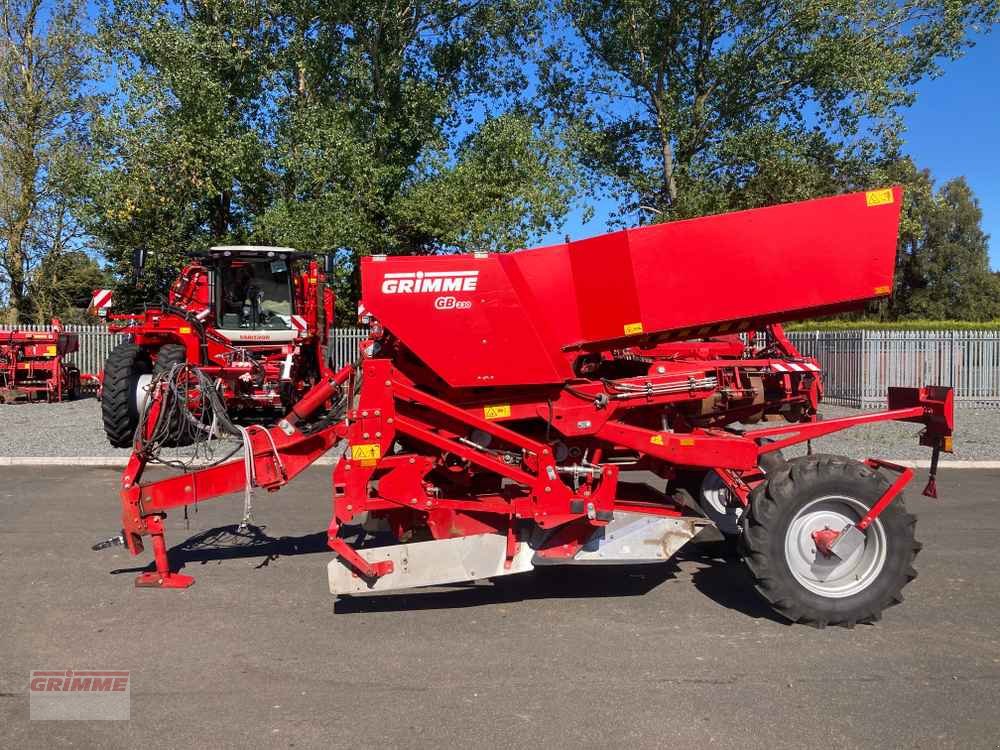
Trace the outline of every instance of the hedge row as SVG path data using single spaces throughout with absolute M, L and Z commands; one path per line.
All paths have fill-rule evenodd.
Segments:
M 823 320 L 819 321 L 806 321 L 787 324 L 784 328 L 789 331 L 831 331 L 854 330 L 886 330 L 909 331 L 966 330 L 1000 330 L 1000 320 L 984 322 L 979 322 L 944 320 L 912 320 L 889 322 L 866 320 L 849 321 L 839 320 Z

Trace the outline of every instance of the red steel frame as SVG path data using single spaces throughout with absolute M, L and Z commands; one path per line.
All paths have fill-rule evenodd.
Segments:
M 341 440 L 348 440 L 347 452 L 333 471 L 333 511 L 327 543 L 357 574 L 371 580 L 392 571 L 391 562 L 369 564 L 338 533 L 362 512 L 384 516 L 401 536 L 419 521 L 435 539 L 491 532 L 507 536 L 508 564 L 520 540 L 534 527 L 550 532 L 537 551 L 541 557 L 555 560 L 572 558 L 596 527 L 607 524 L 616 510 L 667 516 L 682 516 L 687 511 L 675 500 L 636 500 L 620 496 L 614 454 L 636 453 L 647 467 L 669 478 L 679 468 L 701 467 L 715 470 L 745 505 L 754 487 L 766 478 L 757 465 L 761 455 L 862 424 L 891 420 L 923 422 L 926 443 L 942 449 L 952 428 L 952 395 L 947 388 L 896 389 L 895 401 L 909 405 L 860 416 L 783 425 L 740 434 L 711 427 L 675 432 L 628 424 L 629 407 L 612 404 L 599 409 L 568 393 L 554 401 L 527 401 L 512 406 L 500 419 L 487 419 L 483 411 L 492 407 L 481 399 L 459 405 L 429 394 L 386 359 L 368 358 L 357 371 L 351 364 L 315 386 L 275 428 L 250 427 L 256 485 L 271 491 L 281 488 Z M 146 457 L 134 453 L 122 478 L 123 534 L 132 554 L 143 551 L 142 536 L 152 536 L 155 571 L 139 575 L 137 586 L 185 587 L 194 579 L 170 571 L 162 520 L 167 510 L 243 490 L 247 481 L 242 460 L 143 484 Z M 560 478 L 560 468 L 548 444 L 507 427 L 528 415 L 548 414 L 551 424 L 573 422 L 586 413 L 591 426 L 579 429 L 599 447 L 590 459 L 597 469 L 574 488 Z M 502 478 L 481 490 L 454 497 L 443 496 L 429 476 L 446 469 L 448 461 L 475 467 L 472 477 Z M 340 421 L 311 433 L 299 427 L 345 389 L 352 394 L 360 378 L 357 402 Z M 913 471 L 872 459 L 868 465 L 900 471 L 900 477 L 857 526 L 862 530 L 900 493 Z M 460 438 L 472 430 L 480 430 L 522 457 L 516 463 L 503 460 Z M 659 406 L 705 395 L 699 390 L 641 398 L 645 405 Z M 420 446 L 420 450 L 391 453 L 397 440 Z M 700 363 L 704 367 L 734 366 L 731 360 Z M 758 361 L 739 360 L 739 367 L 757 368 Z M 154 424 L 159 402 L 156 398 L 148 424 Z
M 333 298 L 317 261 L 309 259 L 292 277 L 296 316 L 305 320 L 305 327 L 292 342 L 240 343 L 238 347 L 217 331 L 212 312 L 214 307 L 208 269 L 198 261 L 185 266 L 171 287 L 168 299 L 169 305 L 166 309 L 151 308 L 140 314 L 117 314 L 109 316 L 111 332 L 127 334 L 155 360 L 158 351 L 164 344 L 182 344 L 187 352 L 187 361 L 196 364 L 210 377 L 222 379 L 226 403 L 233 409 L 282 409 L 289 403 L 281 391 L 286 360 L 291 357 L 292 367 L 285 382 L 292 387 L 295 397 L 302 396 L 318 378 L 330 373 L 324 356 L 328 334 L 327 322 L 333 319 Z
M 649 470 L 669 481 L 691 472 L 715 471 L 743 506 L 766 477 L 762 456 L 858 425 L 896 419 L 923 424 L 921 442 L 938 452 L 950 450 L 954 424 L 951 388 L 890 388 L 887 411 L 821 421 L 816 410 L 823 394 L 818 362 L 797 352 L 776 322 L 851 309 L 890 293 L 901 196 L 899 187 L 615 233 L 568 245 L 500 256 L 488 254 L 426 258 L 365 258 L 360 266 L 371 338 L 361 343 L 361 363 L 322 377 L 275 427 L 249 427 L 254 482 L 271 492 L 280 488 L 342 440 L 347 450 L 335 467 L 328 544 L 357 575 L 371 581 L 391 572 L 392 562 L 368 563 L 341 535 L 341 529 L 363 514 L 384 521 L 401 542 L 419 535 L 439 540 L 487 533 L 505 536 L 508 566 L 525 540 L 543 561 L 567 561 L 618 511 L 673 517 L 690 514 L 681 494 L 637 498 L 618 476 L 624 465 Z M 139 576 L 139 585 L 184 587 L 193 579 L 171 572 L 161 523 L 166 510 L 242 490 L 249 479 L 242 459 L 157 481 L 142 482 L 148 457 L 136 452 L 122 476 L 122 536 L 133 555 L 143 550 L 143 536 L 152 536 L 155 571 Z M 898 473 L 897 479 L 855 527 L 862 533 L 912 478 L 912 471 L 870 458 L 867 465 Z M 692 283 L 707 251 L 725 253 L 713 294 Z M 731 334 L 766 329 L 768 343 L 756 349 Z M 146 426 L 152 431 L 167 390 L 163 386 L 153 394 Z M 823 263 L 830 273 L 801 284 L 802 264 Z M 732 426 L 764 419 L 785 423 L 752 430 Z M 328 413 L 334 401 L 348 405 L 334 422 Z M 816 541 L 822 550 L 837 542 L 837 531 Z M 760 294 L 747 295 L 746 279 L 757 280 Z M 766 294 L 766 281 L 783 292 Z

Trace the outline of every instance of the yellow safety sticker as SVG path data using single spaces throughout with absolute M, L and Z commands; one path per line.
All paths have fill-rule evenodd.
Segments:
M 53 357 L 57 355 L 57 346 L 48 346 L 46 350 L 46 356 Z
M 507 418 L 511 416 L 511 408 L 509 404 L 500 405 L 486 406 L 483 408 L 484 414 L 484 418 L 488 420 Z
M 894 197 L 892 189 L 880 189 L 866 192 L 866 202 L 868 207 L 890 204 L 894 203 Z
M 883 285 L 874 288 L 874 295 L 880 295 L 889 294 L 891 291 L 891 286 L 887 285 Z
M 679 445 L 682 447 L 691 447 L 695 446 L 695 439 L 691 438 L 681 438 L 679 441 Z
M 364 465 L 369 465 L 379 460 L 381 456 L 381 449 L 379 444 L 357 444 L 351 446 L 351 456 L 353 460 L 359 461 Z
M 653 444 L 663 446 L 664 442 L 663 435 L 656 434 L 650 437 L 650 443 Z
M 190 334 L 192 329 L 188 326 L 183 326 L 178 329 L 178 330 L 180 334 Z
M 625 324 L 623 328 L 625 335 L 633 335 L 643 333 L 643 325 L 640 321 L 635 323 Z

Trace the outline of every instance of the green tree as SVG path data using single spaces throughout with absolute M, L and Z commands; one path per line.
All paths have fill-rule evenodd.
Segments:
M 551 229 L 567 209 L 573 180 L 567 160 L 550 135 L 540 129 L 524 105 L 526 51 L 537 32 L 532 0 L 437 1 L 417 4 L 393 0 L 375 6 L 347 1 L 291 0 L 274 3 L 227 0 L 172 3 L 120 0 L 103 11 L 103 48 L 120 62 L 123 96 L 99 127 L 104 166 L 94 178 L 88 221 L 117 271 L 126 272 L 132 248 L 143 244 L 149 251 L 153 275 L 165 275 L 182 254 L 220 240 L 289 244 L 304 250 L 335 252 L 341 261 L 342 313 L 354 307 L 353 268 L 359 256 L 372 253 L 436 253 L 460 247 L 511 249 Z
M 1000 289 L 996 274 L 989 272 L 988 237 L 981 228 L 982 213 L 978 201 L 963 177 L 948 181 L 935 192 L 930 174 L 926 170 L 916 174 L 910 181 L 897 261 L 897 285 L 892 311 L 895 317 L 925 319 L 950 319 L 974 321 L 986 321 L 1000 318 Z M 904 165 L 905 171 L 916 171 Z
M 116 301 L 126 306 L 155 301 L 157 294 L 165 290 L 184 256 L 220 241 L 246 241 L 252 217 L 267 205 L 269 188 L 267 129 L 271 51 L 275 42 L 264 2 L 147 2 L 143 0 L 123 0 L 103 6 L 98 26 L 99 46 L 118 74 L 119 91 L 94 125 L 93 135 L 98 154 L 97 167 L 90 175 L 84 219 L 120 280 Z M 147 266 L 138 288 L 132 286 L 131 258 L 135 248 L 147 250 Z
M 997 3 L 939 0 L 701 0 L 663 3 L 656 0 L 557 0 L 558 18 L 567 20 L 550 41 L 541 67 L 547 101 L 597 186 L 617 197 L 625 221 L 640 217 L 662 220 L 810 197 L 867 183 L 867 166 L 895 153 L 901 128 L 900 108 L 913 102 L 916 82 L 939 72 L 939 61 L 958 56 L 966 45 L 969 30 L 997 20 Z
M 51 250 L 67 246 L 78 234 L 78 227 L 68 209 L 75 196 L 87 148 L 87 123 L 95 100 L 88 90 L 92 75 L 87 36 L 83 30 L 86 4 L 81 0 L 61 0 L 52 4 L 37 0 L 0 0 L 0 293 L 5 293 L 10 321 L 14 324 L 28 310 L 27 290 L 33 266 Z
M 106 287 L 109 282 L 108 276 L 94 259 L 82 250 L 49 251 L 33 271 L 28 286 L 31 311 L 36 323 L 48 323 L 52 317 L 59 317 L 63 323 L 89 323 L 87 313 L 93 290 Z

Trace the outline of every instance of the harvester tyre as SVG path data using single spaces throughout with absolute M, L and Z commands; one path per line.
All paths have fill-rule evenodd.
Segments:
M 157 375 L 169 372 L 174 365 L 187 363 L 187 351 L 185 346 L 180 344 L 165 344 L 158 349 L 156 361 L 154 365 L 153 372 Z
M 163 344 L 158 351 L 152 372 L 157 376 L 169 373 L 173 367 L 187 362 L 187 348 L 181 344 Z M 185 416 L 178 414 L 175 419 L 171 420 L 171 435 L 163 441 L 164 447 L 183 447 L 191 444 L 191 438 L 189 433 L 183 429 Z
M 914 536 L 916 518 L 907 512 L 902 497 L 897 497 L 865 531 L 865 543 L 845 560 L 824 556 L 812 541 L 812 532 L 826 527 L 839 531 L 845 524 L 857 522 L 891 485 L 880 473 L 859 462 L 838 456 L 818 455 L 791 459 L 752 492 L 741 538 L 742 553 L 758 591 L 777 612 L 793 622 L 804 622 L 818 627 L 873 622 L 879 620 L 884 609 L 902 601 L 902 589 L 917 576 L 912 563 L 921 546 Z
M 139 416 L 135 397 L 139 376 L 151 373 L 152 367 L 147 354 L 142 348 L 132 342 L 125 342 L 118 345 L 107 358 L 104 370 L 102 405 L 102 415 L 106 435 L 111 445 L 117 448 L 132 448 L 133 439 Z

